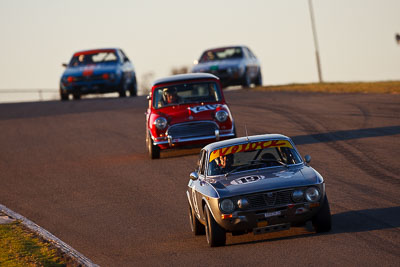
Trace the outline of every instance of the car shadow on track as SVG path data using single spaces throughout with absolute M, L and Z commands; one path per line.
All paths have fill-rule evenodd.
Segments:
M 186 148 L 166 150 L 161 152 L 161 159 L 170 158 L 182 157 L 187 156 L 195 155 L 199 155 L 201 148 L 202 147 L 195 147 L 191 148 Z
M 385 127 L 368 128 L 362 129 L 350 130 L 346 130 L 324 133 L 305 135 L 293 136 L 292 139 L 296 145 L 314 144 L 316 143 L 327 142 L 342 141 L 346 140 L 366 138 L 373 137 L 378 137 L 394 135 L 400 134 L 400 126 L 387 126 Z M 195 149 L 188 149 L 175 149 L 162 152 L 162 158 L 178 157 L 190 155 L 198 154 L 201 148 Z
M 398 207 L 380 208 L 374 209 L 356 210 L 344 212 L 332 215 L 333 225 L 333 230 L 330 234 L 363 232 L 370 231 L 379 230 L 392 229 L 400 227 L 400 206 L 396 206 Z
M 11 103 L 0 103 L 0 120 L 20 119 L 29 118 L 34 118 L 52 116 L 59 116 L 71 114 L 89 113 L 93 112 L 110 111 L 132 109 L 137 109 L 144 111 L 148 104 L 145 96 L 136 96 L 138 97 L 117 98 L 119 97 L 112 98 L 108 97 L 100 98 L 87 98 L 74 101 L 51 101 L 33 102 Z
M 378 230 L 395 229 L 400 227 L 400 206 L 395 207 L 373 209 L 357 210 L 348 211 L 332 215 L 332 229 L 330 232 L 326 233 L 317 234 L 309 229 L 299 227 L 289 230 L 281 232 L 262 235 L 256 237 L 249 233 L 245 238 L 235 237 L 231 238 L 232 243 L 229 243 L 225 246 L 231 246 L 260 243 L 265 242 L 273 242 L 282 240 L 286 240 L 302 238 L 318 235 L 331 235 L 347 233 L 353 233 L 373 231 Z
M 295 144 L 299 145 L 319 143 L 324 142 L 341 141 L 355 139 L 374 137 L 379 137 L 400 134 L 400 126 L 389 126 L 383 127 L 370 128 L 351 130 L 333 131 L 335 132 L 322 133 L 306 135 L 293 136 L 292 139 Z

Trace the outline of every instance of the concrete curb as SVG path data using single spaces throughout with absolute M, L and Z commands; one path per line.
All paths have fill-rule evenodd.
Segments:
M 11 210 L 4 206 L 5 205 L 0 204 L 0 211 L 15 219 L 19 220 L 25 226 L 46 240 L 77 261 L 80 265 L 84 266 L 93 267 L 97 267 L 100 265 L 95 264 L 90 260 L 67 244 L 62 241 L 56 237 L 46 230 L 19 214 Z

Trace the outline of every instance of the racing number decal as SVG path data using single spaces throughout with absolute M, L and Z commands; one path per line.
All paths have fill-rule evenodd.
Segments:
M 232 185 L 236 185 L 247 184 L 259 181 L 260 180 L 265 179 L 265 176 L 261 176 L 263 175 L 259 176 L 252 176 L 244 177 L 237 179 L 236 179 L 232 181 L 231 182 Z
M 200 106 L 190 107 L 190 110 L 195 113 L 198 113 L 204 111 L 210 110 L 214 110 L 218 107 L 222 105 L 218 104 L 213 104 L 211 105 L 204 105 Z
M 199 214 L 199 211 L 197 201 L 195 186 L 193 186 L 192 191 L 192 198 L 194 207 L 196 214 L 200 215 Z

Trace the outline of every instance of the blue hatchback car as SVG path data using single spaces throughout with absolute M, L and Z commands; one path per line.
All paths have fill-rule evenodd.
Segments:
M 121 49 L 117 48 L 108 48 L 104 49 L 87 50 L 76 52 L 68 64 L 62 64 L 66 69 L 62 75 L 60 83 L 60 96 L 61 100 L 68 100 L 70 94 L 75 99 L 80 99 L 81 95 L 88 94 L 101 93 L 118 92 L 120 97 L 125 97 L 128 91 L 131 96 L 137 96 L 137 86 L 135 70 L 129 59 Z

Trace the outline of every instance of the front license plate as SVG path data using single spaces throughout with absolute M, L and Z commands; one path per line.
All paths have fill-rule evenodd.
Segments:
M 265 218 L 274 217 L 272 216 L 277 216 L 281 215 L 281 211 L 275 211 L 273 212 L 268 212 L 264 214 Z

